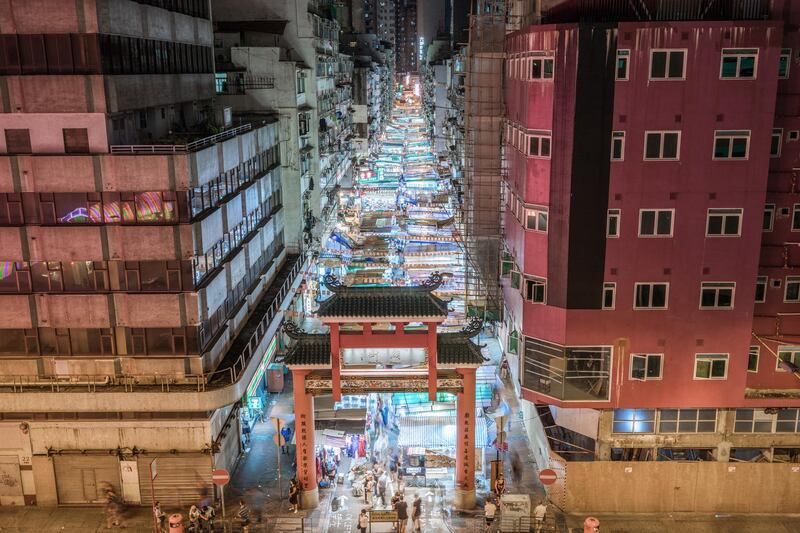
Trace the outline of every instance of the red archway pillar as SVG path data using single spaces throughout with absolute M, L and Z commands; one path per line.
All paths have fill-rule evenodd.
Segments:
M 317 482 L 316 469 L 314 433 L 315 426 L 314 417 L 314 403 L 313 396 L 305 391 L 305 379 L 311 370 L 303 369 L 292 369 L 295 418 L 297 476 L 301 488 L 300 499 L 302 509 L 307 510 L 316 508 L 319 503 L 318 486 Z
M 459 393 L 457 399 L 457 415 L 456 419 L 457 431 L 456 454 L 456 484 L 454 496 L 454 505 L 460 509 L 473 509 L 476 503 L 475 490 L 475 412 L 476 390 L 476 368 L 460 368 L 456 371 L 463 376 L 463 392 Z
M 433 322 L 429 322 L 427 325 L 427 335 L 428 367 L 428 381 L 429 401 L 436 401 L 437 393 L 437 323 Z
M 332 375 L 332 397 L 334 402 L 341 401 L 341 361 L 340 338 L 340 325 L 337 323 L 330 323 L 330 330 L 331 365 Z

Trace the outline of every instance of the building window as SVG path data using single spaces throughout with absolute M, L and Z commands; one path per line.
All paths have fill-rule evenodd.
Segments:
M 726 379 L 727 375 L 728 354 L 696 354 L 695 359 L 695 366 L 694 375 L 695 379 L 704 380 L 719 380 Z
M 635 283 L 635 294 L 634 309 L 666 309 L 668 302 L 668 283 Z
M 774 424 L 774 415 L 766 413 L 763 409 L 737 409 L 735 417 L 734 432 L 741 433 L 772 433 Z
M 759 356 L 760 350 L 759 346 L 750 346 L 748 353 L 748 362 L 747 371 L 753 373 L 757 373 L 758 371 Z
M 770 157 L 780 157 L 781 153 L 783 128 L 773 128 L 771 138 Z
M 615 76 L 617 80 L 629 80 L 629 69 L 630 49 L 618 49 L 616 55 L 616 71 Z
M 510 275 L 510 286 L 515 289 L 520 290 L 522 286 L 522 277 L 521 273 L 517 270 L 511 270 Z
M 701 282 L 701 290 L 700 309 L 732 309 L 734 304 L 735 282 Z
M 758 276 L 757 278 L 755 292 L 755 303 L 765 303 L 766 299 L 766 295 L 767 287 L 768 280 L 766 276 Z
M 302 94 L 306 92 L 306 73 L 301 70 L 296 71 L 296 91 L 298 95 Z
M 614 409 L 612 433 L 653 433 L 655 429 L 655 423 L 656 413 L 654 409 Z
M 527 156 L 549 158 L 551 151 L 551 139 L 550 135 L 534 134 L 528 134 L 528 149 Z
M 89 153 L 88 129 L 84 128 L 66 128 L 62 130 L 65 150 L 65 153 Z
M 716 431 L 717 410 L 713 409 L 663 409 L 659 411 L 659 433 L 712 433 Z
M 794 408 L 787 408 L 785 409 L 780 409 L 776 415 L 775 432 L 780 433 L 795 433 L 800 432 L 800 409 Z
M 543 232 L 547 233 L 548 221 L 548 213 L 545 209 L 533 208 L 525 208 L 526 220 L 526 229 Z
M 298 118 L 299 136 L 304 136 L 309 133 L 310 125 L 310 114 L 306 112 L 302 112 L 298 114 Z
M 553 79 L 554 63 L 554 58 L 550 57 L 534 57 L 530 59 L 530 79 L 534 80 L 549 79 Z M 547 52 L 538 52 L 537 54 L 542 55 L 547 54 Z
M 785 287 L 784 302 L 800 302 L 800 276 L 786 276 Z
M 544 304 L 546 299 L 546 280 L 535 278 L 525 278 L 525 291 L 524 295 L 526 299 L 534 303 Z
M 800 367 L 800 346 L 781 346 L 778 351 L 778 356 L 776 362 L 776 370 L 783 372 L 788 371 L 792 366 L 796 367 Z M 789 363 L 787 364 L 783 364 L 781 363 Z
M 792 220 L 791 231 L 800 231 L 800 204 L 794 204 L 793 209 L 792 216 Z
M 615 307 L 616 287 L 616 283 L 608 282 L 604 283 L 603 290 L 603 297 L 602 308 L 608 310 L 613 310 Z
M 720 78 L 725 79 L 754 79 L 756 76 L 756 69 L 758 53 L 758 49 L 723 49 L 722 52 L 720 72 Z
M 715 131 L 714 138 L 714 149 L 713 160 L 740 159 L 746 159 L 748 156 L 749 148 L 750 130 L 744 130 L 742 131 Z
M 779 79 L 789 79 L 790 64 L 792 52 L 792 48 L 785 48 L 781 50 L 781 54 L 779 60 Z
M 685 79 L 685 60 L 686 50 L 670 49 L 672 50 L 652 50 L 650 61 L 650 80 Z
M 674 210 L 670 209 L 665 209 L 661 210 L 640 210 L 639 233 L 639 237 L 667 237 L 672 236 L 673 230 L 673 214 Z
M 662 376 L 662 368 L 663 354 L 631 354 L 630 371 L 630 380 L 660 380 Z
M 607 217 L 607 237 L 615 238 L 619 236 L 619 232 L 620 230 L 619 226 L 621 213 L 619 209 L 609 209 Z
M 625 131 L 613 131 L 612 134 L 611 159 L 613 161 L 623 161 L 624 157 Z
M 30 134 L 29 129 L 5 129 L 6 153 L 11 154 L 28 154 L 32 153 Z
M 763 232 L 769 232 L 773 231 L 774 225 L 774 221 L 776 208 L 775 204 L 766 204 L 765 206 L 762 227 Z
M 728 209 L 710 208 L 707 213 L 707 225 L 706 236 L 739 236 L 740 232 L 742 215 L 742 209 Z
M 645 151 L 644 160 L 675 160 L 679 159 L 680 140 L 680 131 L 649 131 L 645 133 Z

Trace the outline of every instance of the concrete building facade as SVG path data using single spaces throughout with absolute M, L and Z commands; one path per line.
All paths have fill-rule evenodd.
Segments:
M 210 491 L 211 466 L 231 466 L 240 452 L 238 402 L 259 371 L 277 325 L 278 311 L 297 271 L 294 255 L 286 267 L 278 119 L 262 114 L 229 128 L 215 119 L 213 35 L 208 2 L 60 1 L 25 2 L 10 0 L 0 3 L 0 35 L 3 51 L 0 156 L 0 349 L 0 431 L 4 435 L 0 463 L 5 482 L 0 505 L 99 503 L 106 483 L 132 503 L 150 502 L 150 468 L 159 472 L 155 498 L 181 506 Z
M 790 107 L 797 43 L 797 9 L 789 3 L 720 4 L 696 17 L 667 3 L 653 21 L 631 9 L 565 2 L 542 14 L 542 23 L 524 28 L 506 37 L 505 197 L 503 279 L 507 343 L 527 413 L 542 422 L 528 427 L 544 461 L 564 474 L 551 494 L 570 510 L 657 512 L 706 509 L 703 499 L 717 512 L 735 508 L 736 500 L 725 495 L 738 467 L 720 470 L 711 463 L 751 463 L 746 471 L 761 481 L 765 496 L 746 504 L 750 512 L 794 512 L 796 505 L 780 495 L 793 485 L 789 464 L 800 461 L 800 384 L 794 347 L 796 302 L 793 269 L 793 212 L 790 162 L 795 158 L 794 112 Z M 654 462 L 649 471 L 674 498 L 659 499 L 647 491 L 611 500 L 582 493 L 576 482 L 602 478 L 597 494 L 612 493 L 641 462 Z M 687 460 L 699 465 L 680 470 Z

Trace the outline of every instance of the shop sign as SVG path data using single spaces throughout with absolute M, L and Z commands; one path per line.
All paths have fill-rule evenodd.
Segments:
M 398 519 L 398 513 L 395 511 L 388 511 L 384 510 L 378 511 L 372 510 L 374 511 L 370 511 L 370 522 L 396 522 Z
M 405 470 L 405 474 L 408 475 L 414 475 L 422 473 L 424 469 L 421 467 L 406 467 Z
M 503 519 L 504 518 L 516 519 L 519 518 L 530 517 L 531 509 L 531 505 L 530 496 L 525 494 L 506 494 L 501 497 Z
M 436 468 L 426 468 L 426 476 L 430 478 L 431 477 L 435 477 L 446 476 L 449 470 L 445 467 L 438 467 Z
M 416 366 L 425 364 L 427 359 L 427 349 L 423 348 L 346 348 L 342 350 L 343 357 L 343 361 L 346 366 L 385 365 Z
M 250 409 L 257 410 L 263 409 L 262 408 L 262 401 L 261 397 L 255 396 L 257 397 L 253 397 L 249 398 L 249 405 Z

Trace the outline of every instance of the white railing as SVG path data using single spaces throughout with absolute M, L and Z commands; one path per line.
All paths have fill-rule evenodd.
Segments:
M 184 144 L 176 145 L 112 145 L 110 148 L 112 154 L 133 153 L 146 153 L 159 154 L 180 153 L 193 152 L 205 147 L 233 137 L 248 131 L 252 130 L 252 124 L 246 124 L 226 130 L 217 134 Z

